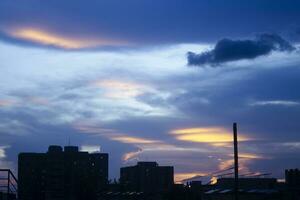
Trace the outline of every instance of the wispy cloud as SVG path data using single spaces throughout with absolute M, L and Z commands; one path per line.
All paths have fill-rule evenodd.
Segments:
M 272 100 L 268 101 L 257 101 L 249 104 L 252 106 L 299 106 L 300 104 L 300 102 L 296 101 L 280 100 Z
M 126 162 L 131 160 L 134 159 L 138 158 L 138 155 L 142 153 L 144 151 L 141 149 L 139 147 L 137 151 L 128 152 L 124 154 L 123 153 L 122 160 Z
M 14 28 L 13 30 L 7 31 L 8 35 L 14 38 L 23 40 L 35 43 L 41 45 L 51 46 L 59 48 L 68 49 L 77 49 L 92 48 L 104 46 L 121 46 L 126 44 L 127 45 L 128 43 L 123 41 L 113 40 L 107 38 L 99 39 L 100 38 L 89 39 L 88 37 L 84 38 L 77 38 L 64 36 L 37 28 L 29 28 L 25 27 L 27 28 Z
M 289 142 L 281 143 L 280 146 L 290 147 L 298 149 L 300 149 L 300 141 L 298 142 Z
M 11 146 L 0 146 L 0 159 L 2 159 L 6 158 L 5 148 L 6 149 L 10 147 Z
M 253 172 L 251 168 L 249 168 L 249 165 L 254 162 L 258 160 L 265 160 L 270 158 L 266 157 L 257 154 L 251 153 L 239 153 L 239 169 L 240 173 L 245 174 L 252 173 L 250 174 L 258 173 L 257 171 Z M 220 160 L 219 166 L 219 170 L 225 170 L 230 168 L 234 166 L 234 158 L 233 160 L 234 155 L 233 154 L 229 154 L 226 156 L 224 156 L 224 158 Z
M 98 145 L 82 145 L 80 148 L 81 151 L 83 151 L 91 153 L 100 152 L 101 151 L 101 147 Z
M 130 81 L 112 80 L 96 80 L 98 81 L 93 81 L 90 85 L 94 87 L 99 87 L 99 88 L 104 90 L 104 96 L 108 98 L 114 98 L 118 99 L 127 98 L 133 98 L 138 96 L 150 90 L 149 87 L 142 84 L 135 83 Z
M 176 139 L 184 141 L 196 142 L 205 143 L 219 143 L 223 144 L 224 143 L 233 141 L 232 134 L 225 129 L 221 128 L 201 127 L 193 127 L 195 128 L 191 128 L 179 129 L 171 131 L 170 134 L 174 135 Z M 245 141 L 250 139 L 245 136 L 241 135 L 239 135 L 239 140 L 241 141 Z
M 127 144 L 137 144 L 135 145 L 144 144 L 153 144 L 160 143 L 160 141 L 147 138 L 138 137 L 134 136 L 131 136 L 127 134 L 122 133 L 117 130 L 111 129 L 101 128 L 101 126 L 100 125 L 96 125 L 95 122 L 91 122 L 93 123 L 74 123 L 74 125 L 73 127 L 77 130 L 81 132 L 92 134 L 96 134 L 96 135 L 104 137 L 110 140 L 116 141 Z
M 7 154 L 6 152 L 9 147 L 10 149 L 10 145 L 2 145 L 4 146 L 0 146 L 0 168 L 9 168 L 13 170 L 13 165 L 11 164 L 14 164 L 10 161 L 7 161 Z

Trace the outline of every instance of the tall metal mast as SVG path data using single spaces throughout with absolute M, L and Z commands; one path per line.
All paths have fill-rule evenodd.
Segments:
M 237 123 L 233 123 L 233 131 L 234 147 L 234 177 L 235 175 L 234 193 L 235 200 L 238 200 L 239 182 L 238 184 L 239 181 L 238 178 L 239 180 L 238 166 L 239 168 L 238 161 L 238 147 L 237 130 Z

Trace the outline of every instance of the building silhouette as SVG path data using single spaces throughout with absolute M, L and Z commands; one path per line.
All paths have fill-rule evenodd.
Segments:
M 239 188 L 242 189 L 246 190 L 247 189 L 274 189 L 277 185 L 277 179 L 275 178 L 239 178 Z M 220 178 L 218 179 L 217 180 L 216 187 L 226 189 L 232 189 L 234 186 L 234 178 Z
M 174 182 L 174 170 L 172 166 L 160 166 L 155 162 L 138 162 L 136 166 L 124 167 L 120 169 L 120 182 L 123 187 L 128 191 L 142 192 L 149 193 L 154 193 L 165 192 L 169 190 L 173 186 Z
M 298 169 L 288 169 L 290 170 L 285 170 L 285 176 L 286 184 L 290 187 L 296 188 L 300 188 L 300 170 Z
M 285 170 L 285 180 L 287 188 L 287 195 L 285 196 L 288 196 L 290 200 L 299 200 L 300 198 L 300 170 L 298 169 L 288 169 L 290 170 Z
M 75 146 L 65 146 L 64 149 L 60 146 L 49 146 L 47 153 L 20 153 L 18 159 L 18 196 L 20 200 L 88 200 L 97 199 L 97 194 L 103 190 L 105 190 L 108 180 L 108 154 L 104 153 L 94 153 L 82 152 Z

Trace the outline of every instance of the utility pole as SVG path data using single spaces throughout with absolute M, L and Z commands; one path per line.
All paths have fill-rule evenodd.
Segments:
M 239 183 L 238 183 L 239 181 L 238 166 L 239 168 L 238 163 L 238 147 L 237 130 L 237 123 L 233 123 L 233 131 L 234 147 L 234 177 L 235 175 L 234 180 L 235 178 L 234 187 L 234 199 L 237 200 L 238 200 Z

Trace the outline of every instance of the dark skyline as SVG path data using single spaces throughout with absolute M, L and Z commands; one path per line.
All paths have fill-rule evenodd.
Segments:
M 238 169 L 234 167 L 211 173 L 215 178 L 207 183 L 199 181 L 199 177 L 184 181 L 184 184 L 180 183 L 174 183 L 174 166 L 160 166 L 156 161 L 140 161 L 134 166 L 129 166 L 120 168 L 120 179 L 108 180 L 108 176 L 109 166 L 108 161 L 109 155 L 106 153 L 91 153 L 80 151 L 77 146 L 64 146 L 50 145 L 46 153 L 26 152 L 20 152 L 18 159 L 18 180 L 11 178 L 15 178 L 10 170 L 0 170 L 8 175 L 6 176 L 1 175 L 1 180 L 7 180 L 7 185 L 0 185 L 5 189 L 0 191 L 0 197 L 5 197 L 8 193 L 11 199 L 15 199 L 17 190 L 17 199 L 25 200 L 70 199 L 112 199 L 179 199 L 183 200 L 204 199 L 215 200 L 224 199 L 247 199 L 298 200 L 299 195 L 300 177 L 299 169 L 291 169 L 285 170 L 285 182 L 279 181 L 275 178 L 270 177 L 271 173 L 261 174 L 250 173 L 238 175 Z M 237 147 L 237 125 L 233 124 L 235 147 Z M 237 155 L 237 150 L 235 149 L 235 155 Z M 235 161 L 239 160 L 235 157 Z M 230 172 L 234 169 L 235 172 Z
M 63 1 L 56 0 L 44 2 L 37 0 L 19 1 L 1 0 L 0 8 L 0 168 L 10 168 L 16 171 L 18 152 L 42 152 L 51 144 L 66 145 L 70 143 L 90 152 L 101 150 L 110 154 L 110 178 L 118 178 L 119 168 L 133 164 L 140 160 L 155 160 L 162 165 L 173 165 L 176 180 L 220 170 L 232 165 L 232 134 L 231 125 L 234 120 L 239 124 L 240 162 L 243 172 L 263 173 L 270 172 L 275 177 L 283 179 L 285 169 L 299 167 L 300 139 L 300 91 L 299 45 L 300 37 L 300 2 L 296 0 L 281 1 L 277 0 L 228 1 L 214 0 L 201 1 L 169 0 L 163 1 L 131 0 L 127 2 L 115 0 Z

